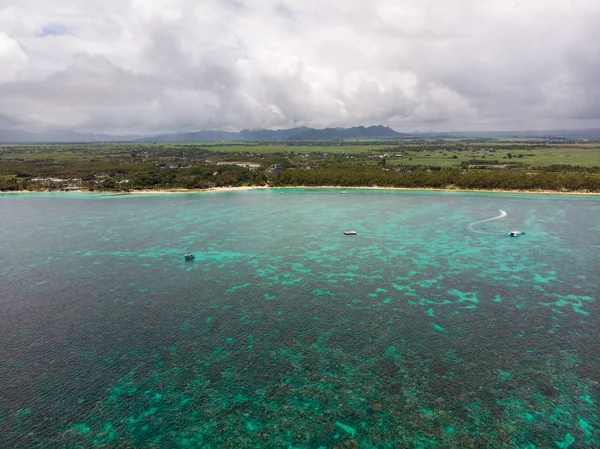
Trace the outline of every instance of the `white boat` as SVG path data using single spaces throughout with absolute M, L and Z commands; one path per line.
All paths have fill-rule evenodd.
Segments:
M 341 194 L 347 194 L 347 191 L 343 190 L 342 192 L 341 190 Z
M 525 235 L 525 232 L 517 231 L 511 231 L 510 233 L 509 231 L 509 236 L 514 237 L 519 237 L 517 236 Z
M 344 235 L 357 235 L 357 232 L 354 230 L 345 230 L 347 231 L 343 231 Z

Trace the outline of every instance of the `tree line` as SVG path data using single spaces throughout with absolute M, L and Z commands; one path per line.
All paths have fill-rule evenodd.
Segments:
M 391 170 L 384 170 L 373 167 L 350 167 L 342 169 L 286 170 L 278 174 L 273 180 L 273 186 L 317 186 L 324 185 L 349 187 L 354 186 L 368 186 L 422 188 L 439 188 L 482 189 L 530 190 L 575 191 L 579 190 L 600 191 L 600 175 L 581 172 L 548 172 L 530 173 L 518 171 L 482 171 L 478 170 L 466 171 L 451 169 L 441 169 L 437 170 L 421 169 L 400 172 Z

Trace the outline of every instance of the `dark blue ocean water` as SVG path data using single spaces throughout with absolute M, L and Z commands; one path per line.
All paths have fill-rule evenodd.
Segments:
M 66 194 L 0 195 L 0 448 L 476 448 L 590 448 L 600 446 L 600 304 L 600 197 L 579 196 L 349 190 L 345 196 L 338 190 L 269 189 L 244 192 L 113 196 Z M 469 230 L 468 224 L 498 215 L 501 208 L 507 217 L 482 223 Z M 510 230 L 526 231 L 525 237 L 509 238 Z M 196 255 L 194 262 L 183 261 L 187 251 Z M 357 236 L 343 236 L 346 229 L 356 229 Z

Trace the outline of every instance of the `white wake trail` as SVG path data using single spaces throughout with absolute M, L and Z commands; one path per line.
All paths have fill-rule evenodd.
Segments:
M 479 231 L 473 228 L 474 226 L 479 224 L 482 223 L 506 217 L 508 213 L 503 210 L 499 210 L 500 214 L 500 215 L 490 218 L 474 222 L 470 224 L 469 224 L 468 228 L 473 232 L 481 234 L 491 235 L 498 234 L 505 234 L 505 232 L 503 231 L 489 232 L 483 231 Z

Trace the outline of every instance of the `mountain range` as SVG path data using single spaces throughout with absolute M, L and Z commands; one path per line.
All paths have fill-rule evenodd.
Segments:
M 380 125 L 367 127 L 361 126 L 346 128 L 332 128 L 318 129 L 303 127 L 279 130 L 269 130 L 263 129 L 249 130 L 245 129 L 239 132 L 213 131 L 204 131 L 176 134 L 167 134 L 139 139 L 138 141 L 145 142 L 201 141 L 252 141 L 313 140 L 331 140 L 371 138 L 403 138 L 407 135 L 397 132 L 389 127 Z
M 306 141 L 357 139 L 385 139 L 392 140 L 408 138 L 473 138 L 477 139 L 498 138 L 572 138 L 595 139 L 600 138 L 600 129 L 574 130 L 518 131 L 480 131 L 424 132 L 416 131 L 409 134 L 398 132 L 387 126 L 378 125 L 376 126 L 358 126 L 347 128 L 332 128 L 318 129 L 306 127 L 298 127 L 287 129 L 270 130 L 266 129 L 246 129 L 236 132 L 213 130 L 205 130 L 194 132 L 164 134 L 153 136 L 127 135 L 113 135 L 90 133 L 80 133 L 72 131 L 59 131 L 40 133 L 29 133 L 24 131 L 11 129 L 0 129 L 0 143 L 74 143 L 97 142 L 194 142 L 223 141 Z

